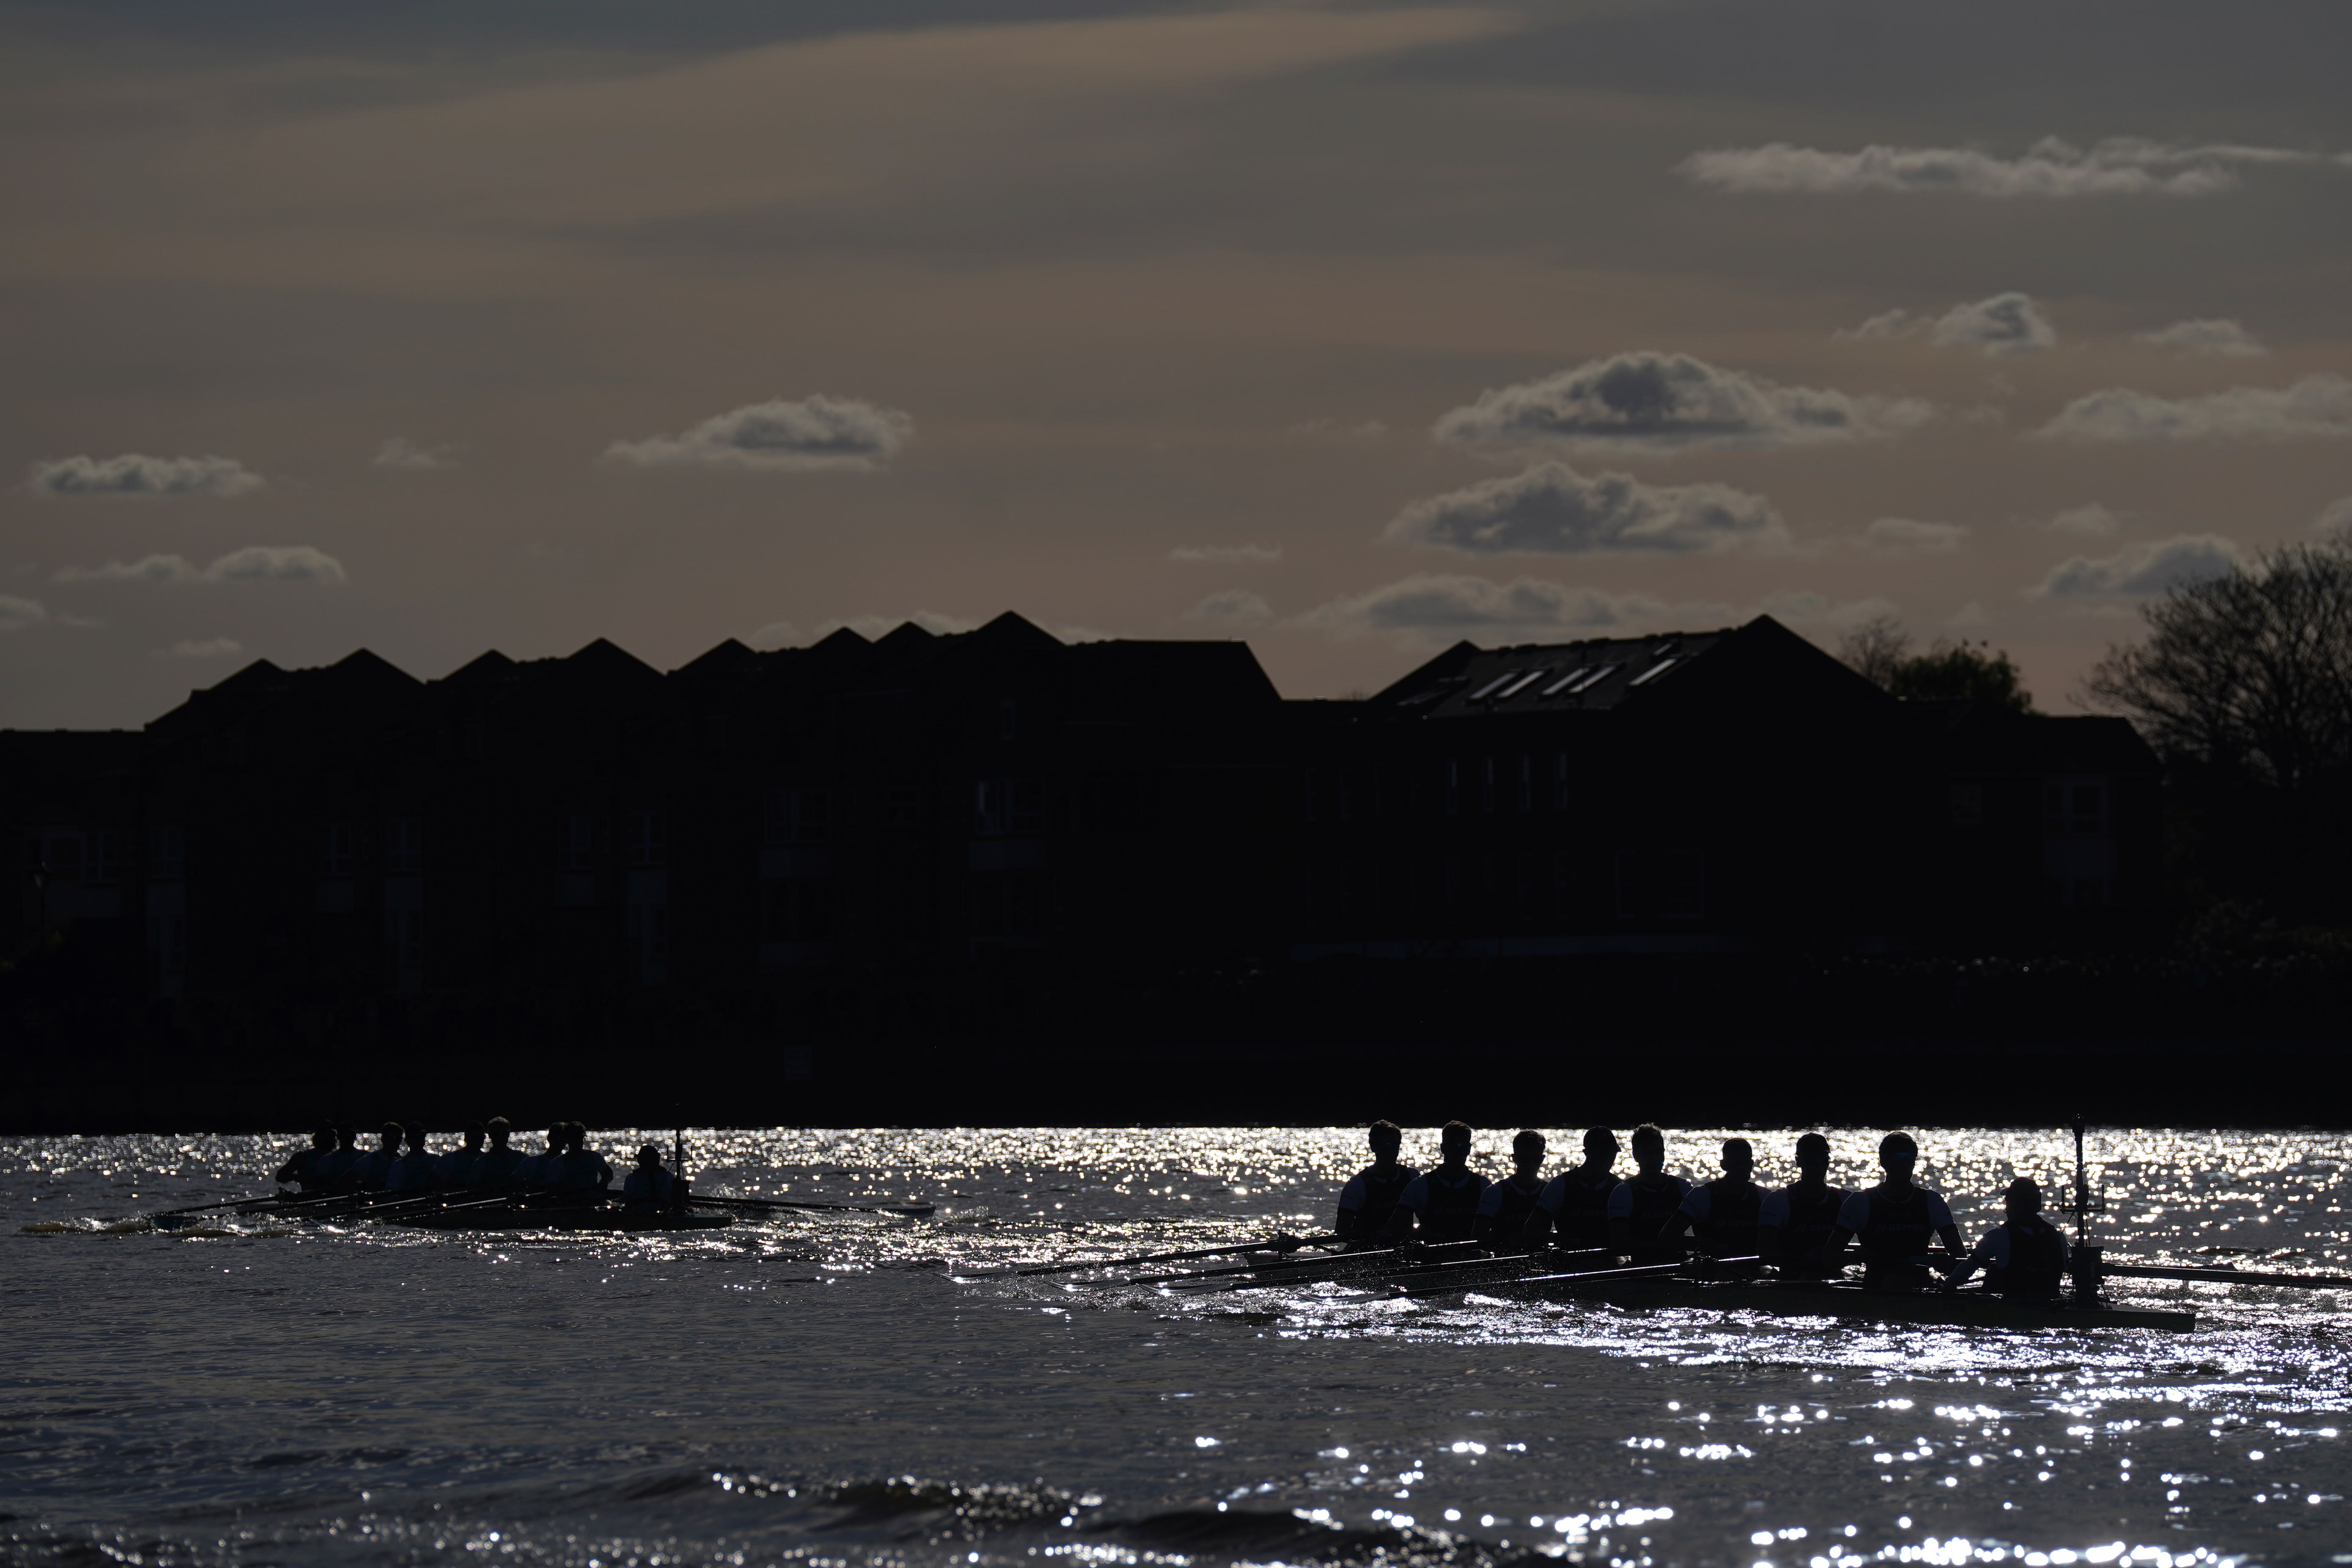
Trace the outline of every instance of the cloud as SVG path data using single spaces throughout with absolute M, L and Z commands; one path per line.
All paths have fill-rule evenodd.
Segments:
M 1175 563 L 1231 564 L 1276 563 L 1284 558 L 1284 547 L 1244 543 L 1236 545 L 1181 546 L 1170 550 L 1167 559 Z
M 1887 436 L 1933 418 L 1934 409 L 1923 402 L 1782 385 L 1681 354 L 1643 351 L 1585 363 L 1534 382 L 1484 391 L 1474 404 L 1446 412 L 1433 427 L 1435 439 L 1466 448 L 1520 448 L 1550 445 L 1615 451 L 1669 451 L 1703 447 L 1755 448 Z
M 2022 292 L 2006 291 L 1982 300 L 1955 305 L 1940 316 L 1916 315 L 1898 308 L 1866 320 L 1859 327 L 1832 334 L 1847 340 L 1885 340 L 1927 336 L 1937 346 L 1981 348 L 1988 355 L 2003 355 L 2043 350 L 2055 345 L 2056 333 L 2033 300 Z
M 1780 621 L 1802 624 L 1817 623 L 1843 628 L 1883 616 L 1899 616 L 1899 609 L 1892 601 L 1877 596 L 1839 602 L 1811 590 L 1792 590 L 1769 595 L 1755 606 L 1752 613 L 1769 615 Z
M 48 623 L 50 616 L 45 606 L 37 601 L 13 595 L 0 595 L 0 635 L 20 631 Z
M 772 649 L 795 646 L 803 641 L 802 634 L 792 621 L 779 620 L 763 626 L 751 633 L 744 639 L 748 646 L 759 649 Z
M 178 554 L 152 554 L 131 563 L 110 562 L 97 568 L 67 567 L 55 574 L 55 581 L 70 583 L 97 582 L 138 582 L 173 585 L 192 585 L 269 581 L 334 585 L 348 581 L 341 562 L 310 546 L 254 546 L 226 553 L 201 569 Z
M 1187 620 L 1234 627 L 1262 626 L 1272 619 L 1272 610 L 1267 599 L 1255 593 L 1240 589 L 1230 589 L 1208 595 L 1185 615 Z
M 2352 381 L 2335 374 L 2317 374 L 2282 388 L 2241 387 L 2174 400 L 2127 389 L 2109 388 L 2074 400 L 2035 435 L 2042 438 L 2119 443 L 2185 440 L 2275 440 L 2352 437 Z
M 2311 526 L 2314 532 L 2335 537 L 2352 539 L 2352 495 L 2347 495 L 2330 503 L 2323 509 Z
M 1891 553 L 1949 553 L 1958 551 L 1970 531 L 1967 526 L 1890 517 L 1874 520 L 1864 529 L 1861 542 L 1871 550 Z
M 33 466 L 27 487 L 36 493 L 51 496 L 108 495 L 152 497 L 184 495 L 236 496 L 266 488 L 268 481 L 233 458 L 210 456 L 196 458 L 156 458 L 137 454 L 123 454 L 102 459 L 79 456 L 41 462 Z
M 372 466 L 419 471 L 441 469 L 455 467 L 451 447 L 421 447 L 400 437 L 393 437 L 382 443 L 372 460 Z
M 2057 566 L 2029 594 L 2048 597 L 2146 597 L 2160 595 L 2171 589 L 2228 574 L 2239 565 L 2240 558 L 2235 543 L 2219 535 L 2199 534 L 2126 545 L 2115 554 L 2100 558 L 2074 557 Z
M 1360 595 L 1339 598 L 1294 617 L 1287 625 L 1344 637 L 1397 632 L 1446 637 L 1487 633 L 1526 634 L 1587 633 L 1622 628 L 1635 624 L 1656 625 L 1672 611 L 1663 601 L 1643 594 L 1615 595 L 1523 577 L 1505 584 L 1475 576 L 1421 574 Z M 1727 612 L 1720 606 L 1694 606 L 1700 619 L 1721 620 Z
M 1406 506 L 1384 530 L 1387 540 L 1477 553 L 1696 553 L 1746 545 L 1785 549 L 1790 536 L 1768 500 L 1716 483 L 1655 487 L 1614 471 L 1590 479 L 1559 463 L 1542 463 L 1512 477 L 1490 479 Z
M 186 659 L 206 659 L 236 656 L 244 651 L 243 646 L 234 639 L 223 637 L 206 639 L 184 639 L 160 652 L 162 657 Z
M 2223 144 L 2164 143 L 2137 138 L 2108 138 L 2086 149 L 2050 137 L 2011 159 L 1970 148 L 1870 145 L 1854 152 L 1824 151 L 1784 142 L 1699 152 L 1677 165 L 1675 172 L 1702 187 L 1743 194 L 1955 193 L 1989 198 L 2064 198 L 2125 195 L 2203 196 L 2227 190 L 2237 183 L 2239 168 L 2256 165 L 2334 163 L 2342 161 L 2309 152 Z
M 2192 319 L 2176 322 L 2157 331 L 2137 335 L 2137 341 L 2158 347 L 2182 353 L 2221 356 L 2257 357 L 2265 355 L 2269 351 L 2236 321 L 2229 319 Z
M 614 442 L 604 454 L 604 459 L 641 466 L 695 466 L 770 470 L 842 469 L 869 472 L 894 458 L 914 434 L 912 416 L 857 400 L 817 395 L 795 402 L 776 399 L 740 407 L 705 420 L 677 436 L 656 436 L 640 440 Z
M 2102 504 L 2095 502 L 2058 512 L 2041 525 L 2053 531 L 2085 537 L 2106 537 L 2120 531 L 2123 516 Z

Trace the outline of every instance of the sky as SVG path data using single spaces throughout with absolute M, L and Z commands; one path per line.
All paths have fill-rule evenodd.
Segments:
M 2164 590 L 2352 524 L 2352 16 L 2340 1 L 1538 0 L 1474 5 L 431 0 L 394 7 L 326 0 L 0 2 L 0 726 L 136 727 L 255 658 L 317 666 L 364 647 L 427 679 L 493 647 L 519 658 L 567 653 L 601 636 L 667 669 L 730 637 L 770 647 L 908 620 L 954 630 L 1013 609 L 1066 637 L 1245 637 L 1286 696 L 1375 690 L 1438 648 L 1714 627 L 1768 613 L 1826 646 L 1867 618 L 2009 650 L 2044 710 L 2072 711 L 2084 671 Z

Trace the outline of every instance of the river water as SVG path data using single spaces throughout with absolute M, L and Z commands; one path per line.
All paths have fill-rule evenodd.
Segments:
M 106 1221 L 254 1191 L 298 1139 L 193 1136 L 0 1141 L 0 1561 L 15 1563 L 869 1564 L 909 1568 L 1335 1563 L 1856 1568 L 1866 1563 L 2352 1563 L 2352 1301 L 2263 1287 L 2150 1285 L 2124 1298 L 2196 1306 L 2195 1333 L 1882 1328 L 1669 1309 L 1391 1301 L 1334 1289 L 1181 1298 L 1061 1279 L 968 1279 L 1017 1262 L 1206 1244 L 1270 1227 L 1323 1228 L 1338 1183 L 1364 1162 L 1360 1129 L 1063 1130 L 689 1132 L 703 1190 L 940 1205 L 932 1219 L 809 1215 L 678 1237 L 479 1236 L 238 1221 L 193 1235 L 102 1228 Z M 2105 1131 L 2090 1145 L 2116 1257 L 2352 1271 L 2351 1140 L 2340 1135 Z M 2063 1134 L 1923 1133 L 1923 1181 L 1946 1194 L 1972 1240 L 2013 1172 L 2057 1184 L 2072 1163 Z M 1720 1131 L 1673 1133 L 1671 1166 L 1705 1177 Z M 1841 1179 L 1864 1185 L 1874 1133 L 1833 1133 Z M 1791 1133 L 1769 1133 L 1759 1179 L 1787 1181 Z M 1481 1134 L 1477 1163 L 1499 1171 L 1508 1132 Z M 1414 1131 L 1406 1156 L 1433 1157 L 1433 1132 Z

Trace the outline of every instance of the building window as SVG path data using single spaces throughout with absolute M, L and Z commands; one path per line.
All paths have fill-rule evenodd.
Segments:
M 387 874 L 414 874 L 421 872 L 424 837 L 424 826 L 421 820 L 413 818 L 393 819 L 387 823 L 385 865 Z
M 562 868 L 567 872 L 588 872 L 596 869 L 600 858 L 601 820 L 593 814 L 568 814 L 562 822 L 559 849 Z
M 355 826 L 348 823 L 330 823 L 325 829 L 323 850 L 323 875 L 332 879 L 346 879 L 356 874 L 358 857 L 358 835 Z
M 978 872 L 971 877 L 971 935 L 978 940 L 1033 940 L 1045 934 L 1045 901 L 1042 875 L 1029 871 Z
M 1983 787 L 1980 784 L 1961 783 L 1952 784 L 1950 791 L 1950 822 L 1954 827 L 1976 827 L 1981 826 L 1983 818 Z
M 1043 782 L 1035 779 L 982 779 L 975 782 L 973 827 L 974 836 L 1034 835 L 1044 833 L 1045 824 L 1045 792 Z
M 634 866 L 656 866 L 666 863 L 666 814 L 655 811 L 638 811 L 629 814 L 629 863 Z
M 95 833 L 89 836 L 89 857 L 85 867 L 84 880 L 92 884 L 107 884 L 118 881 L 121 876 L 121 839 L 112 833 Z
M 896 826 L 919 826 L 922 816 L 920 786 L 913 784 L 890 784 L 884 791 L 884 819 L 887 824 Z
M 150 878 L 156 880 L 178 880 L 184 877 L 184 831 L 180 825 L 158 825 L 152 829 Z
M 2044 784 L 2045 832 L 2052 837 L 2076 838 L 2105 837 L 2108 831 L 2108 793 L 2105 781 L 2079 780 L 2055 780 Z

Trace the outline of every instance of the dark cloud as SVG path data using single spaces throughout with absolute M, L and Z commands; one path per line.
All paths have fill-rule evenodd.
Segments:
M 1681 354 L 1643 351 L 1583 363 L 1537 381 L 1486 391 L 1471 405 L 1451 410 L 1438 420 L 1432 432 L 1439 441 L 1470 448 L 1509 449 L 1550 445 L 1602 450 L 1669 451 L 1692 447 L 1767 447 L 1892 435 L 1934 417 L 1927 403 L 1783 385 Z
M 1758 147 L 1710 150 L 1691 155 L 1675 171 L 1702 186 L 1737 193 L 1814 194 L 1949 192 L 1992 198 L 2140 195 L 2201 196 L 2227 190 L 2237 183 L 2239 168 L 2258 164 L 2334 164 L 2341 161 L 2307 151 L 2221 144 L 2189 145 L 2117 136 L 2083 148 L 2056 138 L 2044 139 L 2012 159 L 1971 148 L 1872 145 L 1852 152 L 1833 152 L 1776 142 Z
M 394 437 L 382 443 L 372 460 L 373 466 L 418 471 L 442 469 L 455 466 L 450 448 L 420 447 L 404 437 Z
M 1925 335 L 1938 346 L 1979 348 L 1988 354 L 2001 355 L 2042 350 L 2055 345 L 2056 333 L 2033 300 L 2022 292 L 2006 291 L 1978 301 L 1956 305 L 1939 316 L 1917 315 L 1897 309 L 1869 319 L 1856 328 L 1835 335 L 1852 339 L 1900 339 Z
M 1895 517 L 1877 518 L 1864 529 L 1862 542 L 1868 549 L 1889 553 L 1950 553 L 1958 551 L 1971 531 L 1964 525 L 1918 521 Z
M 2031 591 L 2035 595 L 2058 598 L 2150 597 L 2181 586 L 2229 574 L 2241 562 L 2234 542 L 2219 535 L 2200 534 L 2132 544 L 2105 558 L 2074 557 L 2058 565 Z
M 1559 463 L 1542 463 L 1512 477 L 1486 480 L 1406 506 L 1384 531 L 1389 541 L 1480 553 L 1695 553 L 1737 547 L 1786 547 L 1790 537 L 1769 500 L 1713 482 L 1656 487 L 1615 471 L 1588 478 Z
M 1272 606 L 1264 596 L 1247 590 L 1231 589 L 1208 595 L 1187 614 L 1186 620 L 1238 629 L 1263 626 L 1272 619 Z
M 2088 442 L 2129 443 L 2203 440 L 2273 441 L 2296 439 L 2340 439 L 2352 436 L 2352 381 L 2336 374 L 2318 374 L 2281 388 L 2237 387 L 2216 393 L 2172 399 L 2128 389 L 2108 388 L 2074 400 L 2034 435 L 2045 438 Z
M 179 554 L 152 554 L 131 563 L 111 562 L 97 568 L 67 567 L 55 574 L 57 581 L 71 583 L 101 582 L 135 582 L 171 585 L 196 585 L 247 582 L 281 582 L 335 586 L 348 581 L 341 562 L 312 547 L 253 545 L 224 554 L 201 569 Z
M 35 464 L 27 486 L 36 493 L 52 496 L 104 495 L 153 497 L 185 495 L 235 496 L 266 488 L 267 481 L 235 459 L 211 456 L 194 458 L 157 458 L 136 454 L 123 454 L 100 460 L 82 455 Z
M 912 416 L 859 400 L 816 395 L 796 401 L 778 399 L 740 407 L 705 420 L 680 434 L 614 443 L 604 455 L 606 459 L 641 466 L 696 466 L 772 470 L 851 469 L 872 470 L 895 457 L 914 434 Z
M 1670 609 L 1662 600 L 1642 594 L 1615 595 L 1524 577 L 1504 584 L 1468 575 L 1421 574 L 1359 595 L 1337 599 L 1297 617 L 1289 625 L 1342 637 L 1405 632 L 1442 637 L 1506 634 L 1591 633 L 1658 622 Z

